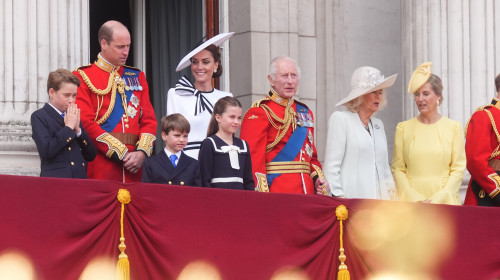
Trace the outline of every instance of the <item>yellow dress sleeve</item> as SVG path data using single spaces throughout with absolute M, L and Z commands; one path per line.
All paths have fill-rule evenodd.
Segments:
M 405 157 L 404 153 L 404 149 L 405 145 L 411 144 L 405 142 L 410 141 L 411 138 L 406 138 L 405 140 L 405 135 L 404 131 L 405 123 L 399 123 L 396 129 L 394 143 L 393 157 L 392 161 L 392 165 L 391 169 L 393 174 L 396 186 L 396 191 L 398 196 L 401 201 L 408 201 L 413 202 L 422 201 L 426 199 L 424 196 L 417 192 L 411 187 L 407 178 Z
M 466 166 L 466 159 L 463 132 L 463 128 L 459 122 L 453 122 L 453 139 L 451 157 L 450 174 L 448 179 L 444 187 L 441 191 L 435 193 L 430 199 L 432 203 L 436 203 L 458 205 L 461 203 L 458 195 L 461 184 L 463 179 L 464 173 Z

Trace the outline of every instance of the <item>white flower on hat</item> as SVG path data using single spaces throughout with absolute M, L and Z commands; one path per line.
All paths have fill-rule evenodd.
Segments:
M 367 69 L 366 70 L 367 74 L 366 79 L 367 77 L 367 80 L 361 81 L 359 82 L 358 86 L 363 88 L 368 87 L 374 87 L 378 85 L 384 81 L 384 75 L 380 75 L 380 72 L 374 71 L 373 69 L 369 68 Z

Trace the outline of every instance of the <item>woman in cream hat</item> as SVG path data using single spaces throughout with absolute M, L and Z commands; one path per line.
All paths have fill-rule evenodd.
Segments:
M 394 182 L 389 168 L 386 136 L 382 121 L 372 116 L 385 104 L 385 89 L 393 85 L 396 79 L 396 74 L 386 78 L 380 74 L 379 70 L 372 67 L 365 66 L 357 69 L 353 72 L 351 82 L 351 92 L 335 106 L 345 105 L 349 111 L 337 111 L 332 114 L 329 121 L 324 169 L 326 178 L 330 185 L 332 195 L 339 197 L 374 199 L 395 199 Z
M 191 72 L 195 80 L 193 85 L 185 76 L 179 80 L 174 88 L 169 89 L 167 99 L 167 115 L 178 113 L 183 115 L 189 122 L 191 127 L 191 131 L 189 135 L 189 141 L 184 150 L 187 155 L 197 159 L 201 143 L 206 137 L 208 126 L 212 113 L 214 104 L 221 98 L 227 96 L 232 96 L 231 93 L 218 90 L 213 87 L 212 82 L 212 78 L 216 78 L 222 76 L 221 54 L 219 50 L 220 45 L 234 35 L 234 31 L 230 33 L 222 33 L 211 38 L 194 49 L 182 59 L 176 69 L 177 73 L 191 65 Z
M 405 201 L 450 204 L 459 205 L 460 201 L 458 193 L 464 174 L 466 163 L 463 128 L 460 123 L 440 115 L 438 109 L 443 99 L 442 92 L 443 86 L 440 78 L 431 72 L 432 63 L 428 62 L 419 66 L 412 75 L 409 83 L 408 92 L 413 94 L 419 112 L 418 116 L 407 121 L 399 123 L 396 129 L 392 165 L 392 171 L 395 179 L 397 192 L 400 199 Z

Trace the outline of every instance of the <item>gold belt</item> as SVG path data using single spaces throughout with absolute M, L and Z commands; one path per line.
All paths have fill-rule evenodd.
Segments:
M 130 133 L 111 132 L 109 134 L 113 136 L 119 140 L 121 142 L 126 145 L 131 145 L 135 146 L 137 143 L 139 139 L 138 135 Z
M 266 173 L 269 174 L 292 173 L 305 173 L 309 174 L 310 172 L 310 163 L 308 162 L 292 161 L 283 161 L 279 162 L 272 162 L 266 163 Z

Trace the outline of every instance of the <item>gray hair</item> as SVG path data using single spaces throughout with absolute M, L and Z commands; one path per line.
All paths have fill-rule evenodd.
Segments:
M 288 56 L 278 56 L 274 58 L 273 58 L 270 64 L 269 69 L 269 75 L 271 76 L 272 80 L 275 80 L 276 78 L 277 69 L 276 65 L 279 61 L 286 60 L 291 61 L 295 66 L 297 71 L 297 75 L 300 81 L 301 72 L 300 68 L 294 59 Z

